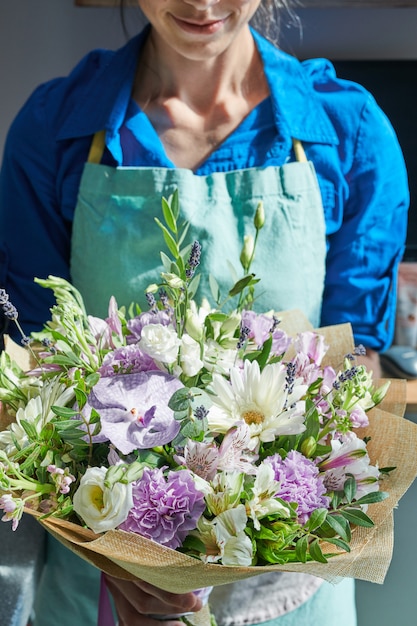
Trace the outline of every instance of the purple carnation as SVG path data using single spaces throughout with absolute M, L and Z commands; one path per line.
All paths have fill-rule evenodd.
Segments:
M 133 506 L 129 513 L 127 519 L 118 527 L 123 530 L 137 533 L 160 544 L 173 549 L 181 546 L 189 531 L 196 528 L 197 522 L 205 508 L 204 494 L 197 490 L 192 476 L 188 470 L 170 471 L 165 479 L 162 469 L 153 469 L 145 468 L 141 479 L 133 485 Z
M 172 315 L 168 312 L 164 310 L 151 310 L 142 313 L 127 322 L 127 327 L 131 336 L 128 341 L 137 341 L 141 338 L 142 328 L 150 324 L 161 324 L 165 326 L 172 324 Z
M 104 377 L 109 377 L 118 374 L 134 373 L 154 370 L 158 369 L 151 357 L 142 352 L 136 344 L 130 345 L 118 348 L 106 355 L 101 366 L 98 371 Z
M 292 450 L 288 454 L 285 460 L 279 454 L 273 455 L 264 461 L 271 464 L 274 470 L 275 478 L 280 484 L 280 488 L 276 496 L 287 502 L 296 502 L 298 506 L 297 511 L 300 523 L 304 524 L 308 519 L 311 513 L 318 508 L 327 508 L 330 502 L 330 498 L 324 495 L 326 492 L 322 476 L 319 475 L 319 470 L 313 461 L 304 457 L 300 452 Z

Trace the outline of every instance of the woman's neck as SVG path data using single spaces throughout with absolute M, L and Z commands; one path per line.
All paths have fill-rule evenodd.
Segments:
M 240 97 L 246 100 L 261 100 L 265 95 L 266 81 L 262 79 L 262 64 L 251 33 L 247 27 L 228 49 L 216 57 L 200 60 L 184 57 L 167 45 L 152 31 L 144 47 L 139 61 L 133 96 L 145 110 L 150 102 L 178 99 L 195 111 L 205 114 L 212 108 L 232 97 Z M 260 98 L 256 95 L 259 91 L 263 94 Z
M 198 60 L 183 57 L 171 49 L 167 50 L 163 43 L 152 37 L 148 39 L 138 64 L 138 70 L 134 87 L 133 97 L 148 117 L 159 137 L 170 160 L 177 166 L 194 170 L 234 131 L 253 108 L 269 95 L 269 90 L 263 71 L 262 62 L 249 29 L 245 34 L 222 54 L 210 59 Z

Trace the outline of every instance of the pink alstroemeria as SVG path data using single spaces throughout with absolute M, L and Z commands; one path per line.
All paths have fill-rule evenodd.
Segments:
M 168 407 L 168 403 L 174 392 L 183 386 L 179 380 L 163 372 L 152 371 L 121 375 L 108 378 L 101 378 L 91 392 L 88 401 L 89 405 L 96 409 L 100 416 L 101 424 L 101 434 L 107 437 L 122 454 L 128 454 L 136 449 L 150 448 L 163 445 L 173 440 L 180 430 L 180 423 L 174 419 L 173 411 Z

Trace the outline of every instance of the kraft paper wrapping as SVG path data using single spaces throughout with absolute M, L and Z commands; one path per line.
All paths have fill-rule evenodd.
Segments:
M 377 463 L 379 467 L 394 466 L 399 468 L 384 478 L 381 489 L 390 493 L 389 498 L 368 508 L 368 513 L 376 525 L 369 530 L 358 526 L 352 531 L 351 553 L 338 553 L 325 564 L 315 562 L 253 567 L 234 567 L 215 564 L 207 564 L 132 533 L 115 529 L 98 536 L 90 530 L 70 522 L 52 518 L 40 519 L 38 514 L 29 511 L 50 533 L 71 550 L 104 572 L 126 579 L 140 578 L 163 589 L 176 593 L 181 593 L 208 586 L 216 586 L 275 571 L 287 571 L 308 573 L 336 583 L 342 577 L 351 577 L 377 583 L 383 582 L 391 560 L 393 547 L 393 510 L 417 475 L 417 425 L 403 418 L 406 394 L 405 380 L 393 380 L 386 396 L 381 404 L 369 412 L 370 425 L 361 435 L 371 437 L 368 448 L 373 464 Z M 353 351 L 353 340 L 350 325 L 346 324 L 318 329 L 330 347 L 325 360 L 337 370 L 341 365 L 344 355 Z M 292 335 L 311 328 L 303 315 L 296 311 L 283 314 L 282 328 Z M 6 349 L 22 363 L 20 357 L 26 358 L 26 365 L 30 365 L 26 351 L 9 340 Z M 196 625 L 209 624 L 206 608 L 192 618 Z M 335 553 L 335 546 L 323 544 L 323 552 Z M 10 420 L 3 414 L 2 424 L 7 424 Z

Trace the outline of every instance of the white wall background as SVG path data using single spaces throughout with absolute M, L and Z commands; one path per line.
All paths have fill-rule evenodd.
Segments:
M 125 41 L 117 9 L 76 8 L 72 0 L 0 0 L 0 153 L 3 147 L 6 132 L 16 112 L 36 85 L 55 76 L 66 74 L 87 51 L 96 47 L 116 48 Z M 284 31 L 283 47 L 301 57 L 324 56 L 336 59 L 417 59 L 417 9 L 303 9 L 298 12 L 303 24 L 303 36 L 294 28 Z M 415 591 L 417 576 L 417 548 L 412 536 L 417 520 L 416 506 L 417 486 L 414 486 L 401 503 L 396 516 L 396 539 L 395 556 L 386 583 L 382 586 L 358 583 L 359 626 L 417 626 L 417 597 Z M 130 9 L 128 13 L 128 29 L 133 33 L 137 24 L 136 10 Z

